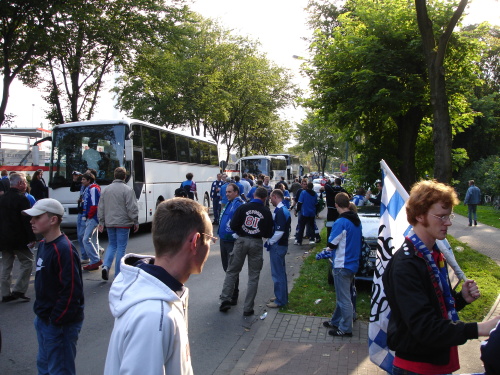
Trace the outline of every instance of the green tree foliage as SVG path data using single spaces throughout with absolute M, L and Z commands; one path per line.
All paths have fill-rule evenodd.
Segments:
M 95 110 L 103 84 L 103 78 L 112 72 L 113 62 L 118 66 L 126 65 L 133 57 L 139 43 L 148 43 L 152 45 L 172 38 L 176 33 L 176 23 L 183 17 L 185 10 L 181 1 L 173 0 L 168 4 L 160 0 L 84 0 L 76 2 L 64 12 L 57 13 L 53 18 L 53 27 L 46 30 L 52 41 L 45 58 L 41 78 L 46 82 L 47 100 L 53 107 L 48 116 L 54 124 L 70 121 L 75 121 L 91 118 Z
M 26 83 L 32 85 L 37 84 L 32 75 L 36 69 L 35 61 L 45 55 L 47 47 L 50 42 L 45 30 L 52 25 L 52 17 L 57 12 L 64 11 L 65 7 L 72 7 L 72 1 L 59 1 L 43 2 L 36 0 L 13 1 L 7 0 L 1 0 L 0 5 L 0 53 L 2 60 L 3 90 L 0 105 L 0 127 L 6 119 L 6 112 L 11 84 L 16 77 L 23 77 Z
M 340 134 L 333 132 L 330 124 L 324 122 L 322 117 L 313 112 L 309 112 L 302 124 L 298 125 L 297 138 L 301 151 L 311 154 L 314 168 L 315 168 L 324 175 L 328 162 L 335 158 L 341 159 L 342 155 L 339 146 L 343 143 Z
M 379 172 L 378 163 L 382 157 L 389 163 L 407 189 L 419 178 L 426 174 L 432 174 L 434 158 L 428 153 L 433 144 L 428 142 L 432 111 L 429 100 L 430 89 L 421 38 L 416 20 L 414 6 L 406 0 L 378 1 L 363 0 L 348 0 L 339 8 L 326 1 L 310 1 L 311 24 L 315 32 L 310 48 L 314 58 L 304 67 L 311 79 L 312 97 L 306 104 L 319 110 L 319 114 L 326 119 L 339 119 L 330 122 L 341 129 L 343 136 L 349 138 L 352 145 L 360 154 L 355 169 L 360 176 Z M 473 120 L 473 115 L 465 98 L 477 82 L 475 62 L 478 58 L 478 49 L 471 39 L 454 36 L 449 47 L 446 68 L 453 80 L 449 88 L 454 132 L 463 131 Z M 448 18 L 449 7 L 436 1 L 431 13 L 437 17 L 436 26 L 443 25 Z
M 261 152 L 280 151 L 287 139 L 289 125 L 279 120 L 278 111 L 292 102 L 295 97 L 295 90 L 288 72 L 272 63 L 258 51 L 258 45 L 248 39 L 233 35 L 212 21 L 193 15 L 194 22 L 182 25 L 186 36 L 175 43 L 158 46 L 142 46 L 134 62 L 126 66 L 117 91 L 119 107 L 132 116 L 173 128 L 189 126 L 193 134 L 210 135 L 216 142 L 226 144 L 229 152 L 235 147 L 245 154 Z
M 455 137 L 453 141 L 453 147 L 461 147 L 466 149 L 471 163 L 486 158 L 490 155 L 498 155 L 500 152 L 500 27 L 484 23 L 480 25 L 474 25 L 467 27 L 464 31 L 469 37 L 481 42 L 482 48 L 480 64 L 480 77 L 482 81 L 481 85 L 476 87 L 468 99 L 474 111 L 478 114 L 474 119 L 474 124 Z

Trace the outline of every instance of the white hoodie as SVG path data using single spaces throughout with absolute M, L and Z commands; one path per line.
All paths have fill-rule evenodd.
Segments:
M 109 301 L 111 312 L 115 318 L 115 322 L 108 349 L 104 371 L 104 375 L 119 374 L 143 374 L 154 375 L 158 374 L 177 375 L 184 375 L 193 374 L 191 363 L 187 327 L 188 289 L 181 298 L 157 278 L 137 267 L 130 265 L 141 259 L 149 259 L 153 257 L 134 254 L 128 254 L 121 259 L 120 273 L 113 282 L 109 295 Z

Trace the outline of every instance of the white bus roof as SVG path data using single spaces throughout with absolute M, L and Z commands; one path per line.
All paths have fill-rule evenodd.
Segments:
M 239 159 L 237 160 L 244 160 L 261 159 L 266 159 L 277 158 L 281 158 L 284 160 L 286 160 L 284 156 L 266 155 L 251 155 L 253 156 L 242 157 Z
M 200 136 L 194 136 L 180 132 L 178 129 L 169 129 L 165 126 L 161 126 L 146 122 L 141 120 L 131 119 L 102 119 L 100 120 L 92 120 L 75 122 L 71 122 L 54 126 L 53 130 L 57 128 L 65 128 L 77 126 L 84 126 L 107 125 L 127 125 L 138 124 L 145 125 L 149 127 L 153 127 L 162 130 L 166 130 L 172 133 L 184 136 L 190 138 L 214 144 L 217 144 L 213 141 Z

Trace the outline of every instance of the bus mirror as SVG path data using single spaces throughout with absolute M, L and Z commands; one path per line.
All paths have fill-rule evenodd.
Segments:
M 133 161 L 133 141 L 130 139 L 126 140 L 125 141 L 125 160 L 128 161 Z

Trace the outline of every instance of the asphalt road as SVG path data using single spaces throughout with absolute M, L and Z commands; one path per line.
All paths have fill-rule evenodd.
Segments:
M 273 294 L 268 254 L 264 254 L 264 266 L 261 274 L 255 309 L 256 315 L 251 317 L 243 317 L 242 303 L 246 292 L 247 275 L 245 265 L 240 276 L 240 302 L 226 313 L 219 312 L 218 307 L 224 276 L 221 264 L 219 246 L 213 244 L 202 274 L 192 276 L 186 284 L 190 290 L 189 307 L 189 333 L 194 373 L 205 375 L 221 373 L 221 364 L 224 360 L 236 362 L 243 353 L 261 324 L 259 315 L 265 311 L 265 304 Z M 89 272 L 84 270 L 85 318 L 77 348 L 76 368 L 79 374 L 99 374 L 103 372 L 108 344 L 114 321 L 108 307 L 108 292 L 112 282 L 102 280 L 100 271 Z M 27 295 L 32 298 L 32 302 L 18 302 L 0 303 L 0 325 L 3 341 L 0 357 L 0 374 L 37 374 L 36 365 L 37 343 L 35 330 L 33 325 L 34 315 L 32 308 L 34 298 L 33 273 L 32 280 Z M 150 233 L 142 228 L 139 233 L 131 236 L 126 253 L 154 254 Z M 101 246 L 106 247 L 107 239 L 105 235 L 100 235 Z M 114 277 L 114 265 L 110 275 L 110 280 Z M 68 233 L 71 239 L 75 237 L 73 233 Z M 294 218 L 292 228 L 296 227 Z

